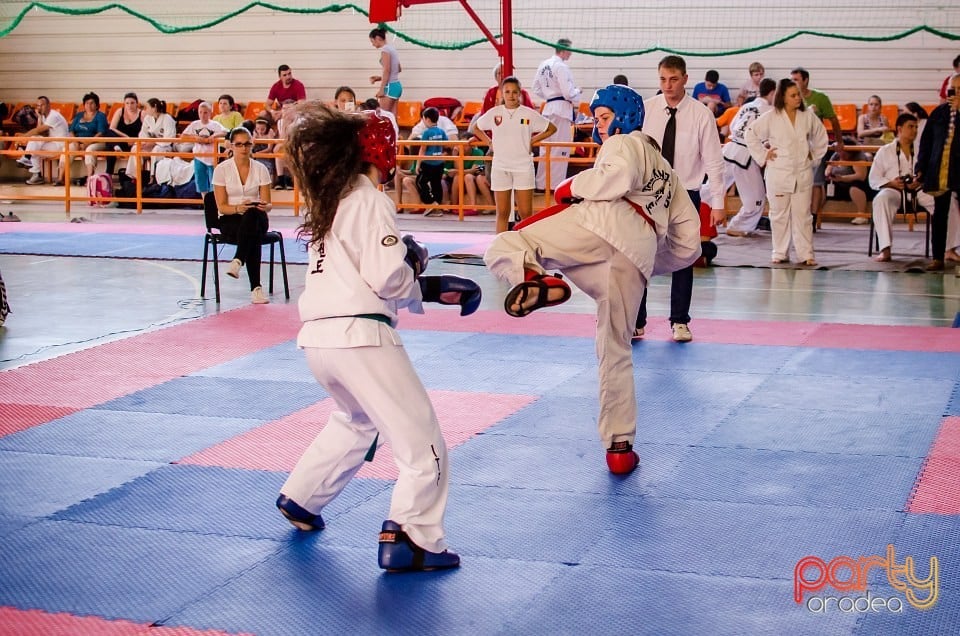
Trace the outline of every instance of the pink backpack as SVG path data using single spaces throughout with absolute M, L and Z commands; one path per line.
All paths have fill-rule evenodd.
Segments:
M 93 198 L 98 197 L 105 198 L 114 196 L 112 175 L 107 174 L 97 174 L 87 178 L 87 183 L 88 197 L 90 197 L 89 205 L 96 207 L 107 207 L 110 201 L 94 201 Z

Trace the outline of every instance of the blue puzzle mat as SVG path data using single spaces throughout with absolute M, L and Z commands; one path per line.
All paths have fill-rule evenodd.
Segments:
M 181 459 L 241 437 L 326 399 L 291 340 L 0 437 L 0 608 L 127 620 L 139 624 L 275 636 L 327 633 L 438 634 L 951 634 L 960 632 L 960 516 L 907 513 L 915 483 L 957 402 L 960 356 L 937 353 L 645 341 L 634 346 L 640 468 L 626 478 L 608 473 L 597 431 L 597 379 L 592 338 L 404 330 L 404 343 L 428 391 L 478 396 L 479 412 L 502 396 L 530 398 L 487 428 L 450 446 L 450 492 L 445 521 L 449 541 L 464 561 L 459 570 L 391 576 L 376 568 L 377 532 L 391 504 L 393 480 L 357 477 L 323 512 L 328 527 L 321 533 L 298 533 L 277 512 L 273 504 L 286 472 L 177 462 Z M 795 603 L 795 568 L 800 558 L 881 557 L 893 544 L 899 565 L 909 556 L 919 578 L 927 576 L 930 557 L 939 559 L 938 600 L 930 610 L 915 609 L 879 566 L 865 574 L 866 591 L 814 590 Z M 818 611 L 810 599 L 863 597 L 902 600 L 901 611 Z M 246 452 L 270 455 L 261 437 Z M 441 422 L 452 416 L 437 406 Z

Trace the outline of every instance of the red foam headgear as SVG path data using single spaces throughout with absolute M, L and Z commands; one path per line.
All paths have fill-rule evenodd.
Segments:
M 361 147 L 361 157 L 363 161 L 374 165 L 380 170 L 380 183 L 385 184 L 391 180 L 396 166 L 396 132 L 391 121 L 373 110 L 362 112 L 367 124 L 359 131 L 359 139 Z

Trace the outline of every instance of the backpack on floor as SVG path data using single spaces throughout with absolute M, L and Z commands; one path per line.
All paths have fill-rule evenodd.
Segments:
M 107 207 L 110 201 L 94 201 L 93 199 L 97 197 L 104 198 L 113 197 L 113 183 L 112 176 L 108 174 L 97 174 L 88 178 L 87 183 L 88 197 L 90 197 L 89 205 L 95 207 Z

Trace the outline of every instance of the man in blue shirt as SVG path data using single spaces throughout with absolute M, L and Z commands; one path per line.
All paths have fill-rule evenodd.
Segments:
M 705 76 L 705 81 L 696 84 L 693 91 L 692 97 L 702 103 L 709 108 L 715 117 L 719 117 L 731 104 L 731 99 L 727 87 L 723 84 L 719 82 L 719 73 L 715 70 L 708 70 Z

